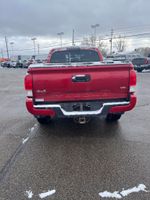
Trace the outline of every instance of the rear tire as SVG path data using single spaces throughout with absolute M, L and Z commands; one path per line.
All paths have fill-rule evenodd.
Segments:
M 121 117 L 122 114 L 115 114 L 109 113 L 106 118 L 106 121 L 109 122 L 113 122 L 118 121 Z
M 44 117 L 36 117 L 37 121 L 41 124 L 49 124 L 51 122 L 51 118 L 48 116 Z

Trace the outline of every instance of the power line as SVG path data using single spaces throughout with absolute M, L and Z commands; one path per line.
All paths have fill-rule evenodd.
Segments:
M 146 24 L 148 25 L 141 25 L 127 26 L 129 27 L 126 26 L 114 27 L 115 28 L 115 32 L 122 31 L 126 30 L 124 31 L 130 31 L 135 30 L 135 31 L 143 29 L 142 30 L 145 28 L 146 28 L 150 29 L 150 24 Z M 108 28 L 107 31 L 108 33 Z
M 126 35 L 124 35 L 124 38 L 134 38 L 134 40 L 136 40 L 150 36 L 150 32 L 143 32 L 145 33 L 141 33 Z M 41 51 L 52 48 L 57 47 L 61 46 L 60 45 L 59 42 L 54 42 L 47 46 L 40 47 L 40 51 Z M 101 38 L 102 41 L 110 41 L 112 39 L 117 39 L 121 37 L 119 36 L 117 36 L 114 38 L 114 31 L 111 30 L 111 36 L 109 37 L 104 36 L 102 37 Z M 33 48 L 27 48 L 23 49 L 13 49 L 14 52 L 32 51 L 35 49 Z M 7 46 L 6 49 L 6 51 L 2 51 L 7 53 L 7 57 L 9 57 L 9 52 L 7 40 L 7 37 L 5 37 L 5 42 Z M 70 46 L 72 45 L 72 41 L 70 41 L 62 44 L 65 46 L 66 45 L 70 45 Z M 84 40 L 82 39 L 77 39 L 75 40 L 74 41 L 74 42 L 79 43 L 80 43 Z M 111 50 L 112 52 L 112 48 L 111 46 Z M 112 45 L 113 47 L 113 44 Z

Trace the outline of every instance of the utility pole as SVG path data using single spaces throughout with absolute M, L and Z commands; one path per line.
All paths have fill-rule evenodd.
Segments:
M 6 35 L 5 37 L 5 41 L 6 47 L 7 57 L 9 60 L 9 55 L 8 42 Z
M 33 41 L 34 53 L 34 57 L 36 54 L 36 46 L 35 42 L 37 38 L 34 37 L 30 39 Z
M 97 27 L 99 27 L 99 24 L 93 24 L 95 25 L 90 25 L 92 26 L 90 27 L 94 29 L 94 41 L 96 47 L 96 45 L 97 38 L 96 31 Z
M 60 45 L 62 48 L 62 35 L 64 35 L 64 32 L 60 32 L 56 34 L 60 37 Z
M 11 52 L 12 50 L 11 55 L 11 59 L 14 55 L 13 56 L 14 53 L 14 47 L 13 49 L 14 45 L 13 47 L 14 43 L 15 42 L 10 42 L 11 48 Z
M 114 31 L 115 30 L 111 29 L 111 33 L 110 44 L 110 55 L 112 55 L 112 51 L 113 43 L 113 37 Z
M 72 37 L 72 46 L 75 46 L 75 32 L 73 28 Z
M 40 53 L 40 46 L 38 42 L 37 46 L 38 50 L 38 57 Z

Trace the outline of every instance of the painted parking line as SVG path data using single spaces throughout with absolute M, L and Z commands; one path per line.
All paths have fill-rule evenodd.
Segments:
M 29 197 L 27 198 L 30 199 L 33 197 L 33 192 L 30 190 L 25 192 L 25 196 Z
M 39 197 L 42 199 L 52 195 L 56 193 L 56 190 L 47 190 L 49 191 L 39 194 Z
M 100 192 L 99 195 L 100 196 L 103 198 L 111 198 L 122 199 L 122 198 L 127 196 L 133 193 L 144 192 L 148 192 L 150 191 L 146 190 L 146 186 L 143 184 L 139 184 L 136 188 L 136 186 L 132 188 L 130 188 L 126 190 L 123 189 L 121 192 L 117 191 L 113 192 L 103 191 L 105 192 Z
M 46 192 L 41 193 L 37 195 L 36 194 L 34 195 L 32 191 L 30 190 L 29 190 L 25 192 L 25 197 L 26 195 L 28 199 L 32 199 L 33 196 L 39 196 L 42 200 L 43 199 L 47 197 L 51 196 L 56 193 L 56 191 L 54 188 L 53 190 L 49 190 Z

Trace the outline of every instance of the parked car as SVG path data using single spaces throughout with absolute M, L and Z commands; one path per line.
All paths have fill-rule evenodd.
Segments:
M 128 54 L 130 53 L 125 54 L 119 53 L 121 54 L 116 54 L 113 56 L 113 60 L 116 61 L 128 62 L 132 62 L 132 60 L 136 58 L 140 58 L 141 56 L 138 54 L 130 54 L 132 53 Z
M 51 50 L 48 56 L 47 63 L 30 65 L 28 69 L 28 73 L 25 78 L 25 88 L 27 92 L 26 105 L 28 111 L 35 116 L 39 123 L 47 123 L 51 118 L 60 117 L 69 117 L 82 124 L 87 122 L 90 117 L 96 116 L 103 117 L 108 121 L 116 121 L 127 111 L 131 110 L 135 107 L 136 101 L 135 89 L 136 83 L 136 74 L 132 64 L 130 63 L 112 62 L 114 63 L 104 62 L 101 52 L 96 48 L 87 48 L 73 47 L 71 48 L 60 48 Z
M 4 67 L 9 68 L 15 68 L 20 67 L 20 63 L 19 65 L 17 61 L 5 61 L 7 62 L 3 62 L 2 65 L 1 63 L 2 67 L 6 68 Z
M 21 60 L 19 60 L 18 62 L 17 60 L 16 67 L 17 68 L 23 68 L 23 64 Z
M 149 58 L 145 57 L 140 57 L 142 58 L 136 58 L 132 60 L 132 62 L 134 66 L 135 70 L 137 70 L 137 72 L 142 72 L 144 70 L 150 70 L 150 58 L 148 57 Z
M 16 68 L 17 61 L 16 63 L 16 61 L 12 61 L 11 63 L 11 67 Z
M 2 63 L 2 67 L 4 67 L 5 69 L 5 67 L 9 68 L 13 67 L 11 65 L 11 61 L 6 61 Z
M 23 62 L 23 68 L 28 68 L 29 65 L 27 60 L 23 60 L 22 64 Z

